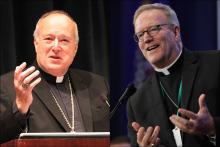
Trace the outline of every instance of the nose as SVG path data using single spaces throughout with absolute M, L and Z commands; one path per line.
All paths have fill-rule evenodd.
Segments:
M 57 47 L 59 42 L 57 38 L 55 38 L 54 43 L 54 47 Z
M 59 41 L 56 37 L 53 43 L 52 50 L 56 53 L 58 53 L 60 50 Z
M 147 43 L 151 42 L 153 39 L 152 35 L 151 37 L 146 31 L 144 34 L 144 42 Z

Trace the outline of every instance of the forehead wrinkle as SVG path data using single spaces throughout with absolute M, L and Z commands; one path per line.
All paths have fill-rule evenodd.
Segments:
M 69 36 L 67 37 L 69 37 L 73 36 L 75 39 L 74 31 L 77 31 L 77 27 L 75 22 L 73 21 L 68 17 L 62 14 L 51 14 L 45 17 L 40 19 L 36 27 L 37 37 L 41 31 L 42 33 L 41 29 L 45 28 L 43 27 L 48 27 L 48 25 L 52 25 L 51 26 L 55 24 L 58 26 L 63 27 L 68 27 L 66 28 L 70 27 L 67 25 L 71 25 L 71 27 L 72 31 L 68 31 L 66 32 L 70 32 L 74 33 Z M 58 30 L 61 31 L 65 29 L 63 29 Z M 65 21 L 67 23 L 62 23 Z M 54 29 L 52 26 L 51 29 Z M 54 33 L 53 30 L 52 32 Z
M 156 10 L 152 9 L 154 10 L 147 10 L 142 12 L 137 18 L 135 22 L 135 32 L 139 31 L 139 32 L 143 30 L 147 30 L 145 29 L 154 25 L 158 25 L 158 24 L 167 22 L 168 20 L 167 21 L 167 16 L 160 10 Z M 138 26 L 137 24 L 138 22 Z M 138 31 L 137 29 L 138 27 Z

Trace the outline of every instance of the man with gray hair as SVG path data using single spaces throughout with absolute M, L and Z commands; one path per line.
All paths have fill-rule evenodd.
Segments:
M 134 27 L 135 33 L 134 38 L 144 56 L 154 69 L 154 71 L 144 83 L 142 87 L 129 99 L 127 104 L 128 124 L 128 129 L 131 140 L 132 146 L 150 147 L 155 146 L 164 146 L 171 147 L 176 146 L 180 147 L 184 146 L 203 147 L 219 146 L 220 120 L 220 109 L 218 109 L 220 102 L 218 99 L 220 88 L 220 51 L 203 51 L 191 52 L 184 47 L 181 39 L 180 26 L 176 13 L 168 5 L 156 3 L 154 4 L 148 4 L 140 6 L 136 11 L 134 17 Z
M 76 54 L 79 40 L 77 24 L 68 13 L 59 10 L 55 10 L 46 13 L 39 19 L 34 32 L 34 43 L 36 54 L 36 62 L 29 68 L 25 62 L 16 67 L 15 71 L 3 75 L 0 80 L 1 85 L 0 94 L 0 143 L 13 139 L 18 137 L 21 132 L 109 132 L 109 108 L 103 101 L 101 97 L 108 97 L 109 91 L 108 85 L 103 77 L 89 72 L 70 68 Z

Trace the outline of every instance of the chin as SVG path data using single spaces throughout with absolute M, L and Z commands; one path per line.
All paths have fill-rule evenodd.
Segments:
M 58 69 L 62 67 L 62 65 L 60 64 L 48 64 L 47 68 L 48 67 L 50 69 Z
M 148 60 L 150 64 L 155 65 L 156 65 L 161 62 L 161 60 L 157 58 L 147 58 L 150 60 Z

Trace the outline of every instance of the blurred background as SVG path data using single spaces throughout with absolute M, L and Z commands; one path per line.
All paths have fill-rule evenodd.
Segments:
M 134 42 L 133 37 L 134 32 L 132 23 L 135 10 L 141 5 L 145 3 L 149 3 L 158 2 L 170 5 L 176 12 L 180 22 L 182 37 L 184 46 L 191 50 L 213 50 L 220 49 L 220 0 L 180 0 L 176 1 L 172 0 L 84 0 L 9 0 L 0 0 L 0 73 L 1 75 L 14 69 L 18 65 L 25 61 L 30 64 L 35 60 L 35 52 L 33 44 L 33 39 L 32 35 L 38 19 L 45 12 L 55 9 L 65 10 L 71 15 L 78 25 L 80 41 L 77 55 L 72 66 L 78 68 L 90 71 L 104 76 L 109 81 L 111 93 L 110 95 L 111 109 L 115 106 L 117 102 L 129 83 L 134 83 L 137 89 L 147 77 L 152 70 L 150 66 L 141 54 L 136 43 Z M 126 101 L 120 105 L 120 106 L 111 119 L 111 140 L 127 135 Z

